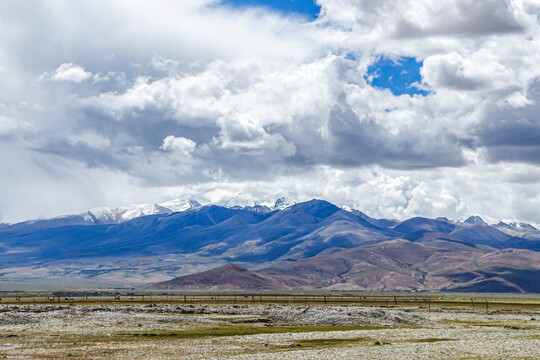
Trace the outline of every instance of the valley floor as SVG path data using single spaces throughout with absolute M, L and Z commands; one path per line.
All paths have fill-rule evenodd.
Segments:
M 46 358 L 123 359 L 222 359 L 350 359 L 354 358 L 397 359 L 540 359 L 540 312 L 528 310 L 496 310 L 488 312 L 471 309 L 429 309 L 424 308 L 388 309 L 353 306 L 284 306 L 268 304 L 262 305 L 147 305 L 0 305 L 0 358 L 13 359 Z

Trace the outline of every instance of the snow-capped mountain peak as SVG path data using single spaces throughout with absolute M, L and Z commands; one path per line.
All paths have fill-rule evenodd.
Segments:
M 170 212 L 179 212 L 186 211 L 186 210 L 199 208 L 202 206 L 199 202 L 193 199 L 184 200 L 180 199 L 175 199 L 173 200 L 167 201 L 159 204 L 159 206 L 161 206 L 165 208 L 170 209 Z
M 134 204 L 124 207 L 108 208 L 110 207 L 99 207 L 88 210 L 86 213 L 82 214 L 82 217 L 94 223 L 117 223 L 127 221 L 142 216 L 160 214 L 165 214 L 173 212 L 170 209 L 160 205 L 151 203 L 149 204 Z
M 527 223 L 514 221 L 508 224 L 513 227 L 518 229 L 529 230 L 539 230 L 533 226 L 532 225 Z
M 291 200 L 284 198 L 286 197 L 281 197 L 276 200 L 275 201 L 272 206 L 269 206 L 274 210 L 281 210 L 288 207 L 293 205 L 297 203 L 298 202 Z
M 82 214 L 82 217 L 86 220 L 96 223 L 117 223 L 122 221 L 122 214 L 127 210 L 122 208 L 97 207 L 93 208 Z
M 296 201 L 292 201 L 283 197 L 279 198 L 273 202 L 258 202 L 245 199 L 239 195 L 225 202 L 223 206 L 234 209 L 241 209 L 261 213 L 265 213 L 278 210 L 282 210 L 297 203 Z
M 149 215 L 163 214 L 172 213 L 171 209 L 162 206 L 157 204 L 142 204 L 140 205 L 130 205 L 126 210 L 121 216 L 123 221 L 127 221 L 137 217 Z

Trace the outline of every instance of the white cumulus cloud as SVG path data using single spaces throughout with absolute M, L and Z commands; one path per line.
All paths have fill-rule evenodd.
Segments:
M 170 135 L 163 139 L 160 149 L 167 151 L 179 151 L 186 155 L 190 155 L 194 151 L 196 147 L 196 143 L 192 140 L 184 137 L 177 137 Z
M 89 79 L 92 77 L 92 73 L 85 70 L 82 66 L 76 65 L 72 63 L 63 63 L 57 68 L 49 74 L 50 79 L 54 81 L 80 83 Z

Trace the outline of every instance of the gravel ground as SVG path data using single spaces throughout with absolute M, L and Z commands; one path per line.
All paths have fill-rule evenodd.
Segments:
M 214 305 L 68 306 L 46 305 L 0 306 L 0 358 L 13 359 L 45 358 L 128 359 L 324 359 L 361 358 L 392 359 L 540 359 L 540 313 L 525 311 L 492 312 L 488 314 L 467 310 L 435 310 L 427 313 L 424 309 L 393 310 L 352 306 L 281 306 L 269 304 L 260 306 Z M 215 333 L 224 328 L 230 333 Z M 343 326 L 352 326 L 345 332 Z
M 329 332 L 325 334 L 325 339 L 364 339 L 352 345 L 330 348 L 319 348 L 293 351 L 280 354 L 281 359 L 324 359 L 355 358 L 392 359 L 466 359 L 472 358 L 493 359 L 540 359 L 540 333 L 536 331 L 537 339 L 531 334 L 525 336 L 519 332 L 510 332 L 503 328 L 497 329 L 476 329 L 472 331 L 468 329 L 395 329 L 368 331 Z M 294 344 L 309 339 L 317 339 L 321 334 L 305 333 L 303 334 L 269 334 L 234 339 L 233 342 L 260 342 L 277 344 L 287 342 Z M 275 358 L 275 354 L 257 354 L 255 355 L 242 355 L 222 357 L 228 359 L 268 359 Z

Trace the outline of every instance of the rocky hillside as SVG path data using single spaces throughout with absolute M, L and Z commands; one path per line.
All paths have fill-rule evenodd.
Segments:
M 235 265 L 230 265 L 201 273 L 176 278 L 170 281 L 157 284 L 153 288 L 177 290 L 246 290 L 263 289 L 267 290 L 300 289 L 349 290 L 374 291 L 451 291 L 540 293 L 540 253 L 528 250 L 507 249 L 499 250 L 486 246 L 469 244 L 445 234 L 428 233 L 414 241 L 398 239 L 338 251 L 293 262 L 284 266 L 265 269 L 258 272 L 252 272 Z M 220 275 L 230 272 L 234 275 L 230 277 Z

